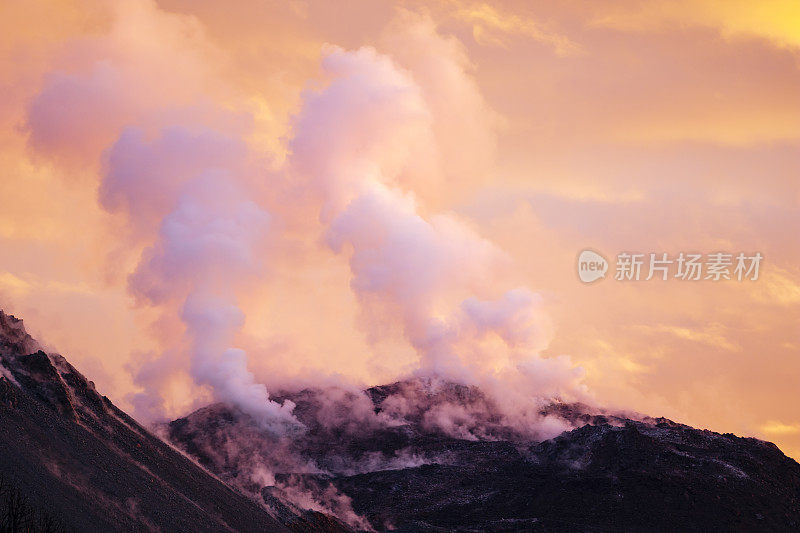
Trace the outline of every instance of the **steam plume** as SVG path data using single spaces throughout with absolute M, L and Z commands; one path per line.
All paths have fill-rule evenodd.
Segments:
M 477 297 L 488 292 L 485 280 L 498 276 L 507 260 L 503 252 L 482 237 L 462 219 L 450 211 L 423 215 L 406 176 L 426 171 L 431 181 L 448 179 L 436 164 L 438 153 L 429 151 L 446 129 L 436 123 L 437 115 L 456 116 L 455 109 L 443 109 L 443 101 L 429 102 L 411 74 L 370 47 L 350 52 L 333 48 L 323 60 L 323 69 L 333 79 L 323 91 L 307 93 L 291 144 L 290 166 L 320 199 L 320 218 L 326 225 L 325 241 L 334 252 L 350 254 L 351 286 L 360 300 L 371 338 L 380 338 L 384 322 L 401 323 L 404 335 L 420 356 L 420 371 L 473 382 L 510 372 L 526 374 L 535 367 L 549 365 L 537 355 L 547 342 L 546 322 L 540 310 L 540 298 L 526 288 L 510 288 L 501 296 Z M 541 394 L 570 392 L 579 377 L 564 360 L 552 361 L 557 370 L 546 374 L 556 381 L 539 380 Z M 418 38 L 437 39 L 423 32 Z
M 179 301 L 181 307 L 180 316 L 186 326 L 191 356 L 190 373 L 198 384 L 210 386 L 218 399 L 230 402 L 277 431 L 294 424 L 291 403 L 280 405 L 269 401 L 266 386 L 256 382 L 252 373 L 248 371 L 245 351 L 233 347 L 235 335 L 244 324 L 244 315 L 236 304 L 236 292 L 240 285 L 261 272 L 265 259 L 264 255 L 270 227 L 270 214 L 249 198 L 238 169 L 221 167 L 226 161 L 235 161 L 236 142 L 207 133 L 198 134 L 172 129 L 148 146 L 144 146 L 137 135 L 124 134 L 112 150 L 104 190 L 108 204 L 126 206 L 132 214 L 131 219 L 147 226 L 151 214 L 158 216 L 159 204 L 171 207 L 161 221 L 156 242 L 145 250 L 137 268 L 130 278 L 130 289 L 139 298 L 156 305 Z M 160 186 L 161 195 L 151 204 L 151 186 Z M 129 157 L 130 141 L 136 144 L 135 157 Z
M 267 254 L 284 229 L 315 241 L 349 261 L 352 289 L 357 298 L 368 339 L 376 343 L 398 330 L 418 356 L 418 373 L 480 383 L 497 389 L 509 407 L 524 402 L 506 392 L 502 382 L 527 398 L 533 385 L 540 396 L 580 394 L 579 374 L 567 359 L 543 359 L 538 355 L 550 336 L 539 296 L 513 283 L 497 290 L 509 264 L 508 256 L 447 204 L 447 188 L 489 171 L 494 142 L 494 117 L 469 74 L 470 67 L 458 40 L 441 36 L 429 19 L 403 11 L 382 41 L 384 52 L 368 46 L 349 51 L 328 44 L 323 50 L 321 88 L 306 90 L 287 140 L 287 162 L 273 173 L 264 172 L 255 162 L 266 155 L 255 152 L 251 137 L 253 122 L 239 96 L 227 90 L 203 59 L 217 55 L 190 21 L 160 12 L 153 3 L 122 3 L 115 7 L 110 34 L 76 46 L 75 56 L 84 60 L 71 71 L 51 74 L 29 108 L 30 146 L 55 158 L 76 156 L 103 161 L 99 197 L 102 207 L 126 220 L 128 232 L 120 240 L 144 251 L 128 279 L 129 290 L 138 302 L 160 310 L 164 321 L 178 316 L 185 329 L 184 339 L 164 335 L 162 355 L 142 362 L 134 373 L 152 416 L 170 383 L 166 376 L 188 370 L 196 387 L 234 405 L 278 433 L 296 425 L 291 402 L 275 404 L 250 370 L 245 352 L 238 345 L 246 317 L 239 302 L 243 293 L 260 284 L 270 261 L 283 258 Z M 91 127 L 63 135 L 73 116 L 53 112 L 60 107 L 97 118 Z M 177 50 L 175 73 L 156 51 L 166 48 Z M 159 43 L 143 43 L 130 38 L 144 28 L 152 30 Z M 311 226 L 301 218 L 315 212 L 322 226 Z M 165 77 L 164 90 L 153 90 Z

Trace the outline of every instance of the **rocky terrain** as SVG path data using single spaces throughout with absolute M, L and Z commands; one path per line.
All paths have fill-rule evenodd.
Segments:
M 263 507 L 220 481 L 145 429 L 96 391 L 93 385 L 60 355 L 44 353 L 25 331 L 21 320 L 0 311 L 0 490 L 0 531 L 67 530 L 72 531 L 287 531 Z
M 800 466 L 771 443 L 698 429 L 660 418 L 608 412 L 582 404 L 535 400 L 525 409 L 511 411 L 484 389 L 422 376 L 365 390 L 334 386 L 280 392 L 273 400 L 292 403 L 300 426 L 280 434 L 262 427 L 246 414 L 223 404 L 210 405 L 163 427 L 173 445 L 195 459 L 195 463 L 118 409 L 62 356 L 44 352 L 25 331 L 21 321 L 0 311 L 0 531 L 286 531 L 309 532 L 387 531 L 416 532 L 455 531 L 800 531 Z
M 536 442 L 509 421 L 480 389 L 437 380 L 416 379 L 356 392 L 335 389 L 308 389 L 281 396 L 296 403 L 295 413 L 308 430 L 288 437 L 259 433 L 247 416 L 220 404 L 208 407 L 169 424 L 170 438 L 223 478 L 253 488 L 260 483 L 252 475 L 254 465 L 273 473 L 260 490 L 266 502 L 301 502 L 338 517 L 355 529 L 418 531 L 800 531 L 800 466 L 771 443 L 693 428 L 661 418 L 633 417 L 597 412 L 581 404 L 550 403 L 541 407 L 542 418 L 557 417 L 574 428 L 554 438 Z M 447 412 L 451 418 L 429 415 Z

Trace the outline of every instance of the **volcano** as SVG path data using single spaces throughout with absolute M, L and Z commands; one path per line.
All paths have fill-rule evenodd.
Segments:
M 26 333 L 21 320 L 0 311 L 0 528 L 4 531 L 295 531 L 299 532 L 406 531 L 797 531 L 800 527 L 800 465 L 769 442 L 697 429 L 662 418 L 611 412 L 586 405 L 552 400 L 535 404 L 535 425 L 519 423 L 484 389 L 433 377 L 419 377 L 363 390 L 337 386 L 307 388 L 275 394 L 274 401 L 291 402 L 300 427 L 278 434 L 231 405 L 212 404 L 161 427 L 167 443 L 119 409 L 61 355 L 46 352 Z
M 329 387 L 286 392 L 276 399 L 296 403 L 294 413 L 307 429 L 286 437 L 262 432 L 248 415 L 223 404 L 209 406 L 168 424 L 169 439 L 229 483 L 258 491 L 269 505 L 285 502 L 288 509 L 310 505 L 347 523 L 351 528 L 416 532 L 467 531 L 791 531 L 800 530 L 800 465 L 769 442 L 697 429 L 667 419 L 603 411 L 584 405 L 550 401 L 540 407 L 541 420 L 558 421 L 570 429 L 550 439 L 538 439 L 506 417 L 490 396 L 477 387 L 428 378 L 418 378 L 358 391 Z M 271 471 L 273 477 L 260 487 L 253 468 Z

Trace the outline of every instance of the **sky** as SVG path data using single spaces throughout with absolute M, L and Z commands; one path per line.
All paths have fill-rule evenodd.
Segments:
M 551 2 L 385 1 L 322 2 L 246 0 L 234 4 L 204 0 L 42 2 L 10 0 L 0 10 L 0 308 L 24 318 L 29 331 L 49 348 L 65 355 L 119 405 L 144 421 L 181 415 L 217 397 L 258 408 L 265 419 L 291 423 L 286 407 L 262 399 L 275 387 L 323 381 L 374 385 L 422 371 L 456 379 L 507 384 L 521 395 L 555 395 L 674 419 L 698 427 L 767 439 L 800 459 L 800 4 L 792 0 Z M 613 261 L 622 252 L 763 254 L 757 281 L 613 280 Z M 586 285 L 577 277 L 576 258 L 583 249 L 597 250 L 612 262 L 607 278 Z

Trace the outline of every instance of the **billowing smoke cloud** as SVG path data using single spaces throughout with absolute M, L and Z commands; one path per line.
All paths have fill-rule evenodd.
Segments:
M 397 335 L 416 352 L 418 374 L 480 384 L 497 391 L 498 403 L 517 410 L 530 395 L 580 397 L 580 375 L 566 358 L 544 360 L 538 355 L 549 339 L 549 327 L 536 293 L 512 283 L 498 289 L 510 262 L 506 254 L 450 208 L 448 190 L 490 170 L 495 119 L 470 76 L 465 53 L 457 40 L 440 36 L 430 19 L 404 12 L 382 41 L 384 54 L 369 46 L 351 51 L 328 45 L 322 51 L 323 84 L 305 91 L 287 141 L 288 155 L 283 167 L 268 174 L 257 161 L 268 156 L 255 151 L 245 104 L 223 86 L 198 54 L 215 55 L 192 22 L 159 12 L 153 4 L 117 6 L 110 34 L 80 45 L 74 72 L 51 74 L 29 109 L 30 145 L 59 159 L 73 154 L 102 161 L 99 200 L 105 209 L 128 222 L 120 241 L 142 253 L 128 277 L 128 289 L 138 302 L 161 313 L 161 331 L 173 330 L 178 318 L 186 335 L 162 335 L 162 355 L 143 359 L 133 378 L 145 391 L 133 399 L 140 415 L 157 416 L 165 410 L 162 400 L 178 373 L 187 371 L 194 383 L 187 394 L 229 402 L 279 434 L 297 426 L 291 402 L 275 403 L 249 369 L 246 353 L 237 344 L 247 316 L 238 301 L 253 287 L 260 285 L 272 260 L 280 260 L 279 232 L 289 230 L 348 260 L 352 287 L 369 342 L 380 343 Z M 92 127 L 64 135 L 75 117 L 54 112 L 58 107 L 91 117 Z M 172 74 L 157 50 L 176 49 L 180 66 Z M 140 42 L 130 37 L 145 28 L 158 30 L 158 44 Z M 320 220 L 316 226 L 303 219 L 310 212 Z M 461 416 L 444 410 L 435 417 Z M 160 77 L 169 78 L 159 90 Z M 523 422 L 535 425 L 537 416 Z
M 234 344 L 246 318 L 237 303 L 239 293 L 264 274 L 272 220 L 266 208 L 254 199 L 252 151 L 247 142 L 251 121 L 233 107 L 215 103 L 227 94 L 212 71 L 217 52 L 208 44 L 194 20 L 161 12 L 153 2 L 123 2 L 109 4 L 111 24 L 108 33 L 77 43 L 64 54 L 66 71 L 48 74 L 41 91 L 28 108 L 29 145 L 68 166 L 73 161 L 102 172 L 98 198 L 107 211 L 123 216 L 127 222 L 116 246 L 143 250 L 137 265 L 128 277 L 128 289 L 140 304 L 160 310 L 161 329 L 175 329 L 175 317 L 179 317 L 186 331 L 184 340 L 173 333 L 160 336 L 163 354 L 147 358 L 134 371 L 134 381 L 146 390 L 131 397 L 137 415 L 152 419 L 166 415 L 163 397 L 181 373 L 188 373 L 196 386 L 183 393 L 202 398 L 204 391 L 247 412 L 265 426 L 280 432 L 298 425 L 291 414 L 292 405 L 271 403 L 266 389 L 249 370 L 246 354 Z M 153 35 L 155 39 L 141 40 L 141 34 Z
M 533 368 L 550 364 L 538 358 L 548 339 L 539 297 L 526 288 L 513 288 L 493 298 L 486 282 L 502 274 L 507 257 L 452 211 L 424 215 L 408 185 L 415 182 L 406 177 L 423 171 L 429 181 L 445 181 L 448 177 L 429 150 L 447 133 L 447 120 L 460 114 L 481 113 L 480 102 L 469 90 L 467 98 L 455 98 L 452 106 L 470 105 L 456 110 L 437 97 L 429 101 L 411 73 L 369 47 L 351 53 L 333 48 L 323 60 L 323 69 L 333 79 L 323 91 L 307 93 L 290 146 L 290 166 L 320 198 L 320 218 L 326 225 L 325 242 L 336 252 L 349 254 L 352 287 L 362 304 L 364 320 L 371 338 L 379 339 L 387 330 L 386 324 L 401 323 L 404 335 L 420 356 L 420 372 L 475 382 L 515 372 L 527 377 Z M 541 395 L 574 393 L 580 376 L 564 359 L 551 362 L 559 370 L 545 373 L 549 379 L 536 379 Z M 457 55 L 449 66 L 449 81 L 465 79 Z M 424 25 L 416 37 L 441 45 L 430 27 Z M 423 77 L 431 77 L 430 65 L 423 64 Z M 468 153 L 471 145 L 461 146 Z
M 162 336 L 163 354 L 144 359 L 133 369 L 135 382 L 146 390 L 131 398 L 137 414 L 151 420 L 165 415 L 164 396 L 180 373 L 187 372 L 199 388 L 188 392 L 195 396 L 206 387 L 217 400 L 227 401 L 252 414 L 261 423 L 278 431 L 295 425 L 290 406 L 271 403 L 265 387 L 248 371 L 246 354 L 235 346 L 235 339 L 246 317 L 237 304 L 237 293 L 263 275 L 271 223 L 269 212 L 252 198 L 251 151 L 245 139 L 251 122 L 244 114 L 214 101 L 226 93 L 213 70 L 217 53 L 204 38 L 195 20 L 162 12 L 152 2 L 121 2 L 109 4 L 112 24 L 108 33 L 76 44 L 65 54 L 67 71 L 48 74 L 41 92 L 29 107 L 30 146 L 58 160 L 100 167 L 102 174 L 98 197 L 105 210 L 125 217 L 127 223 L 116 246 L 144 250 L 128 280 L 129 290 L 140 304 L 161 309 L 161 320 L 174 328 L 177 316 L 185 328 L 185 340 L 173 334 Z M 140 40 L 141 34 L 152 35 L 154 39 Z
M 291 414 L 292 403 L 280 405 L 269 401 L 266 386 L 256 382 L 247 365 L 246 352 L 233 347 L 235 336 L 244 324 L 244 314 L 236 304 L 236 290 L 263 271 L 270 228 L 270 214 L 249 198 L 239 161 L 245 153 L 235 141 L 207 132 L 194 134 L 186 130 L 171 129 L 148 145 L 138 133 L 125 132 L 109 153 L 106 179 L 101 190 L 107 205 L 126 209 L 138 229 L 145 229 L 165 210 L 155 243 L 145 249 L 138 266 L 129 279 L 130 290 L 138 298 L 154 305 L 178 303 L 189 341 L 190 373 L 198 384 L 210 386 L 217 399 L 229 402 L 249 413 L 258 421 L 279 431 L 297 424 Z

